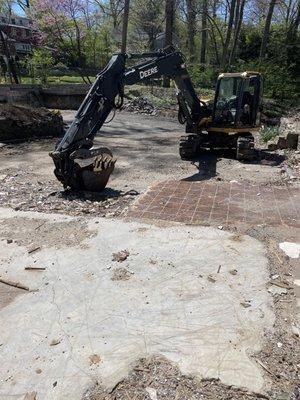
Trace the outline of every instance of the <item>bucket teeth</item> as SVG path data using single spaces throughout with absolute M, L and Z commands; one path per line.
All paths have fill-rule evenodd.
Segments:
M 72 187 L 78 189 L 98 192 L 104 190 L 111 174 L 113 172 L 116 160 L 109 149 L 103 148 L 99 149 L 94 149 L 78 153 L 73 155 L 75 176 L 72 181 Z

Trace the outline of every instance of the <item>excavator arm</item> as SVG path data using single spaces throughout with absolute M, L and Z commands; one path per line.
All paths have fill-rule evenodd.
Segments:
M 186 123 L 188 132 L 196 132 L 198 124 L 202 117 L 206 115 L 205 105 L 202 105 L 195 92 L 184 62 L 183 55 L 171 48 L 154 53 L 128 54 L 119 53 L 113 56 L 105 68 L 100 72 L 76 114 L 75 118 L 62 139 L 50 155 L 53 159 L 55 166 L 54 172 L 58 180 L 66 187 L 96 191 L 100 191 L 104 189 L 113 170 L 116 160 L 108 148 L 93 148 L 93 139 L 104 123 L 112 110 L 121 107 L 123 103 L 124 85 L 131 85 L 142 82 L 150 78 L 168 77 L 174 80 L 178 89 L 179 119 L 181 123 Z M 132 59 L 143 59 L 144 61 L 137 65 L 126 68 L 126 61 Z

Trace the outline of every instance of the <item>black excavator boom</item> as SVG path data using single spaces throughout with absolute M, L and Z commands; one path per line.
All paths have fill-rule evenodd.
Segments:
M 54 172 L 58 180 L 66 187 L 96 191 L 100 191 L 104 189 L 113 170 L 116 160 L 108 148 L 93 148 L 93 139 L 104 123 L 112 110 L 121 107 L 123 103 L 123 97 L 124 85 L 130 85 L 142 82 L 150 78 L 169 77 L 174 80 L 178 89 L 179 118 L 182 123 L 186 123 L 188 132 L 196 132 L 198 123 L 207 113 L 205 105 L 201 103 L 196 94 L 185 65 L 183 56 L 172 48 L 168 48 L 158 52 L 139 54 L 117 54 L 113 56 L 107 65 L 99 74 L 76 114 L 74 120 L 62 139 L 50 155 L 53 159 L 55 166 Z M 126 61 L 133 59 L 144 59 L 140 64 L 126 68 Z

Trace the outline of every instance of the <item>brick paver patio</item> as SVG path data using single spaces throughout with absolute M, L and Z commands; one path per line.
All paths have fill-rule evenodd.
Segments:
M 201 181 L 197 182 L 183 181 L 167 181 L 155 185 L 145 194 L 138 199 L 129 213 L 129 216 L 141 218 L 156 219 L 198 224 L 205 223 L 229 224 L 239 222 L 254 224 L 265 224 L 273 226 L 285 225 L 295 227 L 300 227 L 299 217 L 300 213 L 300 190 L 286 186 L 264 186 L 233 182 L 213 182 Z

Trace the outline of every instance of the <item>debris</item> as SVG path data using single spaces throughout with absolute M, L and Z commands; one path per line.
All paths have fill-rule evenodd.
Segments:
M 156 115 L 157 113 L 157 109 L 150 103 L 148 99 L 142 96 L 138 97 L 137 97 L 132 100 L 131 100 L 124 105 L 124 108 L 126 111 L 138 113 L 152 115 Z
M 124 268 L 118 268 L 113 271 L 113 275 L 111 279 L 111 280 L 116 281 L 124 281 L 129 280 L 131 276 L 133 273 Z
M 280 280 L 277 278 L 278 279 L 273 279 L 273 280 L 268 282 L 268 285 L 274 285 L 280 287 L 278 288 L 288 289 L 288 290 L 293 288 L 291 287 L 289 282 L 285 280 Z
M 221 267 L 221 265 L 219 265 L 217 272 L 218 273 L 220 273 Z
M 33 391 L 35 392 L 26 393 L 25 398 L 24 396 L 24 400 L 37 400 L 36 395 L 37 397 L 37 392 Z
M 157 393 L 156 389 L 150 387 L 146 387 L 146 389 L 145 389 L 147 393 L 148 393 L 151 400 L 158 400 Z
M 16 282 L 2 278 L 0 276 L 0 282 L 9 286 L 15 287 L 21 289 L 28 291 L 30 291 L 29 287 L 26 286 L 18 282 Z
M 50 346 L 54 346 L 58 345 L 61 341 L 61 339 L 54 339 L 50 342 Z
M 26 270 L 39 271 L 47 270 L 46 269 L 45 267 L 38 267 L 30 266 L 28 267 L 23 268 Z
M 268 292 L 275 295 L 280 295 L 287 294 L 287 289 L 276 286 L 271 285 L 268 289 Z
M 91 365 L 96 365 L 100 363 L 101 359 L 99 355 L 97 354 L 93 354 L 89 356 L 90 364 Z
M 129 252 L 128 250 L 123 250 L 119 252 L 113 254 L 113 258 L 111 259 L 114 261 L 121 262 L 125 261 L 128 257 L 130 253 Z
M 245 308 L 251 307 L 250 301 L 246 300 L 244 302 L 240 302 L 241 305 Z
M 7 239 L 7 244 L 9 244 L 13 243 L 13 240 L 11 239 Z
M 42 372 L 43 371 L 39 368 L 34 371 L 38 374 L 41 374 Z
M 284 345 L 280 342 L 278 342 L 277 345 L 278 348 L 280 348 Z
M 261 367 L 271 375 L 275 377 L 277 376 L 263 363 L 263 362 L 256 358 L 256 360 Z
M 216 280 L 212 275 L 208 275 L 207 278 L 207 280 L 213 283 L 217 282 L 216 281 Z
M 236 269 L 232 269 L 228 271 L 230 272 L 229 273 L 232 275 L 237 275 L 238 271 Z
M 300 328 L 299 330 L 298 326 L 294 325 L 292 325 L 292 332 L 295 336 L 300 337 Z
M 39 250 L 40 250 L 40 246 L 39 246 L 32 244 L 28 246 L 27 251 L 28 249 L 28 254 L 30 254 Z
M 219 230 L 223 230 L 223 226 L 221 225 L 219 225 L 218 228 Z
M 300 254 L 300 245 L 299 243 L 287 242 L 283 242 L 279 244 L 280 249 L 285 252 L 286 255 L 291 258 L 299 258 Z
M 62 135 L 64 131 L 63 120 L 61 114 L 57 112 L 52 112 L 45 108 L 36 108 L 6 104 L 0 104 L 0 140 L 14 140 L 19 139 L 24 140 L 28 138 L 46 136 L 56 136 L 58 137 Z
M 279 275 L 277 274 L 273 274 L 272 276 L 271 274 L 271 279 L 278 279 L 279 277 Z

